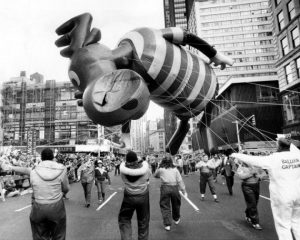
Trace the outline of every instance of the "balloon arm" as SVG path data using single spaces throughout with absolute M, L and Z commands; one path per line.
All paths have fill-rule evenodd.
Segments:
M 191 46 L 200 51 L 209 58 L 211 59 L 212 58 L 217 54 L 217 51 L 208 43 L 202 39 L 195 35 L 191 33 L 187 32 L 185 32 L 184 40 L 184 44 Z
M 74 95 L 75 99 L 79 99 L 77 101 L 78 106 L 83 107 L 83 102 L 82 98 L 83 96 L 83 92 L 78 90 L 79 91 L 76 91 Z
M 219 52 L 217 52 L 215 56 L 212 59 L 211 57 L 211 62 L 213 62 L 215 66 L 221 65 L 221 70 L 225 69 L 226 67 L 226 65 L 228 65 L 232 66 L 234 62 L 233 59 L 230 58 Z

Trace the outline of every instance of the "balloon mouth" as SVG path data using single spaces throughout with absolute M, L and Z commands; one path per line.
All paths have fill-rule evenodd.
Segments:
M 147 85 L 141 76 L 135 72 L 127 69 L 125 70 L 117 70 L 111 73 L 106 74 L 88 86 L 85 91 L 83 97 L 83 105 L 88 116 L 96 123 L 105 126 L 113 126 L 125 123 L 132 119 L 134 120 L 142 117 L 147 110 L 150 102 L 150 94 Z

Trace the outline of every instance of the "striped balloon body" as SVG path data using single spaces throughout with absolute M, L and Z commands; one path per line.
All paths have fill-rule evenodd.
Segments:
M 130 43 L 135 50 L 134 54 L 133 69 L 137 72 L 144 78 L 148 85 L 152 100 L 159 105 L 174 112 L 180 118 L 191 118 L 201 113 L 206 105 L 214 96 L 216 91 L 217 85 L 216 77 L 211 67 L 203 61 L 200 57 L 179 45 L 173 40 L 163 38 L 168 34 L 167 31 L 173 31 L 172 35 L 183 34 L 183 30 L 177 30 L 180 28 L 168 28 L 160 30 L 145 28 L 139 28 L 128 33 L 120 40 L 119 45 L 125 41 Z

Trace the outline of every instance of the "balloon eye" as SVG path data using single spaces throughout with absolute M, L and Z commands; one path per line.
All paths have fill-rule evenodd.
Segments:
M 80 80 L 77 74 L 73 71 L 69 71 L 69 77 L 73 85 L 77 87 L 80 86 Z

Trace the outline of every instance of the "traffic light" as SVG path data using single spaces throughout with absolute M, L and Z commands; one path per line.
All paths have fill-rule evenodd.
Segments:
M 252 120 L 252 125 L 255 126 L 256 126 L 256 122 L 255 115 L 253 115 Z

